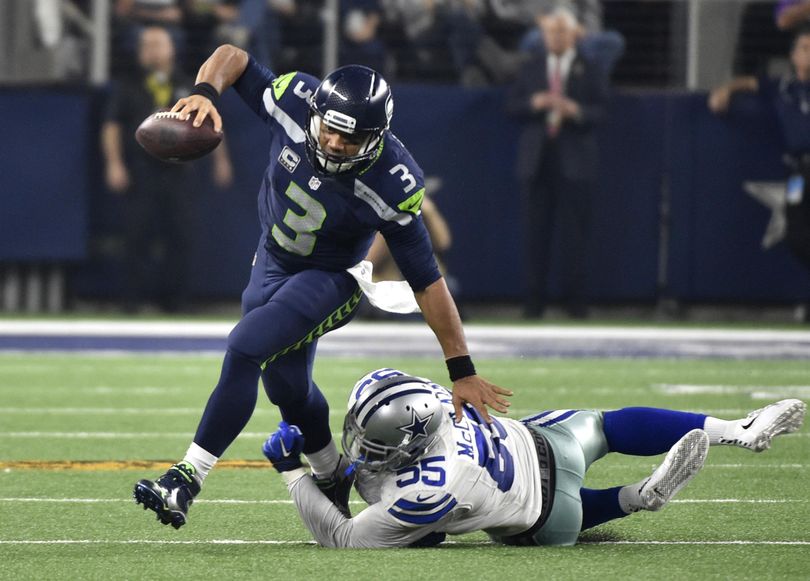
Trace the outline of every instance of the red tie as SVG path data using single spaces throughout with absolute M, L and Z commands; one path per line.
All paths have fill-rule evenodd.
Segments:
M 552 68 L 552 73 L 550 81 L 550 89 L 553 94 L 558 95 L 562 95 L 562 84 L 561 57 L 554 57 L 554 64 Z
M 549 81 L 551 94 L 555 96 L 562 96 L 562 82 L 561 57 L 553 57 L 553 64 L 551 73 L 551 77 Z M 553 110 L 547 115 L 547 128 L 549 137 L 554 138 L 559 132 L 561 121 L 559 114 Z

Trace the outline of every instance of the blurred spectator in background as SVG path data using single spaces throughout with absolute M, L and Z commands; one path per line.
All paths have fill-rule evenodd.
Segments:
M 510 81 L 514 78 L 524 61 L 521 55 L 508 51 L 489 35 L 483 25 L 483 20 L 492 17 L 499 17 L 484 0 L 448 0 L 445 14 L 448 42 L 461 84 L 465 86 L 477 86 L 492 83 L 498 84 Z
M 242 26 L 248 29 L 250 40 L 248 46 L 249 51 L 261 61 L 273 70 L 279 66 L 281 58 L 283 34 L 281 25 L 282 19 L 290 19 L 297 14 L 297 5 L 296 0 L 242 0 L 239 21 Z
M 340 4 L 342 33 L 340 45 L 340 65 L 359 64 L 367 66 L 386 76 L 388 72 L 387 54 L 385 45 L 379 35 L 379 29 L 382 22 L 382 10 L 378 0 L 343 0 Z
M 577 51 L 586 59 L 599 66 L 603 73 L 609 77 L 614 67 L 624 52 L 625 44 L 623 36 L 617 31 L 603 29 L 603 12 L 600 0 L 534 0 L 530 3 L 534 11 L 534 17 L 537 24 L 526 33 L 521 41 L 520 48 L 525 51 L 541 52 L 545 50 L 541 20 L 557 8 L 562 7 L 571 11 L 578 20 L 578 36 Z
M 387 26 L 385 33 L 392 46 L 405 44 L 405 50 L 398 50 L 397 70 L 402 72 L 405 77 L 423 82 L 427 79 L 455 80 L 466 86 L 481 86 L 493 83 L 503 83 L 513 79 L 524 59 L 521 55 L 505 49 L 488 34 L 484 23 L 494 21 L 496 17 L 485 0 L 381 0 Z
M 137 311 L 147 299 L 154 298 L 165 311 L 176 311 L 186 306 L 188 298 L 187 277 L 191 193 L 188 178 L 189 164 L 169 164 L 150 157 L 134 140 L 135 130 L 144 119 L 157 109 L 171 106 L 180 98 L 188 95 L 194 83 L 182 75 L 175 63 L 174 47 L 169 32 L 162 27 L 148 26 L 141 30 L 138 48 L 139 69 L 117 83 L 110 98 L 102 129 L 102 151 L 104 156 L 106 184 L 113 193 L 123 196 L 125 212 L 124 241 L 125 296 L 124 307 L 129 312 Z M 220 146 L 213 154 L 214 179 L 218 186 L 227 188 L 232 178 L 231 166 L 225 149 Z
M 769 106 L 774 109 L 779 122 L 785 146 L 785 159 L 789 176 L 785 193 L 787 229 L 786 242 L 797 259 L 810 273 L 810 192 L 807 187 L 810 182 L 810 29 L 805 28 L 797 32 L 790 55 L 792 71 L 778 78 L 762 77 L 739 77 L 711 92 L 708 103 L 710 109 L 718 114 L 727 112 L 735 92 L 758 92 Z M 806 304 L 801 307 L 803 320 L 810 321 L 810 310 Z M 808 289 L 807 301 L 810 301 L 810 289 Z
M 775 19 L 777 27 L 781 30 L 788 31 L 796 29 L 810 24 L 810 1 L 806 0 L 780 0 L 776 3 L 775 12 Z
M 546 309 L 553 228 L 557 223 L 563 259 L 562 284 L 564 306 L 570 317 L 581 318 L 588 316 L 585 301 L 588 233 L 590 226 L 590 199 L 595 182 L 598 162 L 595 125 L 601 117 L 607 90 L 605 77 L 596 65 L 577 52 L 578 23 L 570 10 L 559 8 L 542 20 L 545 52 L 534 56 L 524 67 L 512 88 L 507 103 L 508 112 L 522 121 L 524 126 L 519 144 L 517 171 L 523 197 L 526 241 L 528 293 L 525 302 L 525 315 L 532 318 L 541 317 Z
M 183 28 L 183 11 L 182 0 L 115 0 L 115 15 L 121 28 L 121 38 L 124 50 L 127 54 L 131 54 L 137 49 L 141 33 L 144 27 L 151 26 L 160 26 L 164 28 L 170 33 L 175 51 L 182 52 L 185 47 L 185 32 Z
M 217 46 L 227 43 L 233 44 L 251 52 L 261 63 L 273 68 L 278 64 L 282 47 L 282 32 L 279 19 L 293 16 L 296 12 L 296 0 L 186 0 L 186 20 L 189 33 L 189 67 L 196 70 L 200 65 Z
M 239 0 L 187 0 L 185 6 L 185 25 L 188 41 L 188 48 L 182 60 L 186 63 L 188 70 L 196 70 L 216 46 L 220 44 L 223 37 L 227 36 L 229 42 L 243 46 L 247 43 L 247 31 L 236 30 L 235 23 L 239 17 Z
M 384 17 L 384 34 L 390 48 L 395 50 L 396 77 L 423 81 L 433 79 L 447 80 L 455 78 L 455 67 L 451 62 L 447 39 L 443 0 L 381 0 Z

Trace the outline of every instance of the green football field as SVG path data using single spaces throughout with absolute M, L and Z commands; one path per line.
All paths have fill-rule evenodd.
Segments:
M 219 357 L 134 355 L 120 356 L 0 354 L 0 578 L 127 579 L 245 578 L 278 579 L 461 579 L 810 578 L 810 443 L 808 430 L 777 439 L 773 449 L 757 455 L 740 449 L 712 448 L 704 471 L 663 512 L 637 514 L 586 533 L 576 548 L 508 548 L 488 544 L 483 533 L 453 538 L 450 545 L 434 549 L 340 551 L 314 547 L 274 470 L 261 461 L 260 445 L 278 421 L 278 414 L 262 394 L 252 421 L 209 478 L 187 526 L 178 531 L 161 525 L 131 501 L 131 488 L 138 477 L 155 476 L 184 453 L 219 370 Z M 670 360 L 662 359 L 503 359 L 477 362 L 479 371 L 493 381 L 514 389 L 513 417 L 551 408 L 610 408 L 638 405 L 705 411 L 723 417 L 738 417 L 773 400 L 791 396 L 808 398 L 810 367 L 807 361 Z M 320 357 L 315 376 L 332 405 L 332 430 L 340 429 L 345 398 L 356 377 L 382 364 L 442 380 L 446 374 L 441 362 L 425 359 L 379 361 Z M 592 468 L 585 485 L 598 488 L 633 482 L 647 475 L 660 458 L 607 457 Z

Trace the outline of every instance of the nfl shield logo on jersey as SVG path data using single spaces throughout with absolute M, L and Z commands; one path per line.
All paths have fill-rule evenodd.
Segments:
M 291 173 L 293 173 L 300 161 L 300 156 L 287 146 L 285 146 L 282 150 L 278 158 L 281 165 Z
M 309 188 L 313 190 L 313 191 L 317 191 L 321 185 L 321 181 L 316 177 L 314 176 L 308 181 Z

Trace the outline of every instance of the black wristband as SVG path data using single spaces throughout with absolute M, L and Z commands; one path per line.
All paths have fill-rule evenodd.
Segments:
M 476 371 L 473 363 L 469 355 L 464 355 L 450 358 L 446 360 L 446 363 L 451 381 L 453 382 L 471 376 L 476 375 Z
M 216 106 L 217 103 L 220 96 L 218 92 L 211 84 L 203 82 L 196 84 L 191 92 L 192 95 L 199 95 L 207 98 Z

